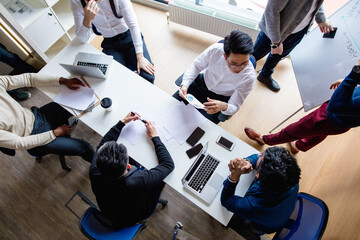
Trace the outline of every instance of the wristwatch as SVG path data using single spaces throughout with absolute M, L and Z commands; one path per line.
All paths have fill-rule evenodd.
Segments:
M 360 65 L 354 65 L 352 69 L 352 71 L 359 74 L 360 72 Z
M 280 46 L 281 42 L 277 43 L 272 44 L 274 43 L 270 44 L 271 48 L 275 49 L 276 48 Z

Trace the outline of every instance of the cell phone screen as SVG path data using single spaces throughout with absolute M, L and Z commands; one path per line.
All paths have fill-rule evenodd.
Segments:
M 337 27 L 333 27 L 334 30 L 329 32 L 330 33 L 325 33 L 323 36 L 323 38 L 334 38 L 337 30 Z
M 218 142 L 219 144 L 225 147 L 230 150 L 233 144 L 234 143 L 230 141 L 223 137 L 220 137 L 219 141 Z
M 185 141 L 192 146 L 194 146 L 200 139 L 205 133 L 205 131 L 198 127 L 194 130 L 194 131 L 189 137 L 189 138 Z
M 203 147 L 204 146 L 200 143 L 190 149 L 186 151 L 186 153 L 190 159 L 197 155 L 198 154 L 199 154 Z

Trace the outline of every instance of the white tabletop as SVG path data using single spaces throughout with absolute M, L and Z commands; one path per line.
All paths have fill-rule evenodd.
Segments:
M 135 73 L 129 70 L 114 60 L 108 78 L 104 80 L 85 77 L 87 81 L 96 92 L 100 98 L 109 97 L 113 100 L 113 111 L 107 112 L 99 106 L 93 109 L 93 111 L 84 115 L 79 119 L 102 136 L 114 125 L 131 110 L 134 105 L 138 105 L 145 109 L 154 116 L 160 116 L 173 106 L 178 102 L 164 91 L 148 82 Z M 170 153 L 175 163 L 175 170 L 164 181 L 221 223 L 227 225 L 233 214 L 221 206 L 220 199 L 221 189 L 210 206 L 203 202 L 183 188 L 181 180 L 195 158 L 190 160 L 184 152 L 191 147 L 186 143 L 181 145 L 176 141 L 168 142 L 164 139 L 161 139 Z M 203 145 L 209 140 L 209 147 L 208 152 L 227 163 L 236 157 L 245 157 L 259 152 L 220 127 L 209 121 L 200 127 L 207 133 L 199 140 Z M 100 51 L 88 44 L 82 44 L 79 40 L 75 39 L 47 64 L 40 72 L 65 77 L 70 77 L 69 73 L 58 64 L 63 63 L 72 64 L 78 52 L 100 53 Z M 140 138 L 136 145 L 132 145 L 120 137 L 118 141 L 123 143 L 128 149 L 129 155 L 147 168 L 152 168 L 158 164 L 152 141 L 145 135 Z M 244 195 L 256 175 L 252 173 L 242 176 L 236 190 L 236 194 L 240 195 Z M 215 143 L 216 139 L 220 135 L 236 143 L 234 149 L 230 152 Z M 38 88 L 51 98 L 54 99 L 59 90 L 58 85 Z

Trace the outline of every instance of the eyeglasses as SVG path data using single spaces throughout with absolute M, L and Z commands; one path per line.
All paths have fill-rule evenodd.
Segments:
M 230 63 L 227 57 L 226 60 L 228 64 L 229 67 L 233 69 L 240 69 L 242 70 L 246 68 L 246 67 L 249 63 L 249 61 L 247 61 L 241 64 L 242 65 L 235 64 L 231 62 Z

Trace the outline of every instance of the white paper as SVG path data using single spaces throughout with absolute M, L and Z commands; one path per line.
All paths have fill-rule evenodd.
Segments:
M 185 141 L 197 127 L 201 127 L 207 120 L 203 115 L 190 105 L 186 105 L 181 102 L 169 110 L 162 116 L 156 121 L 167 130 L 167 132 L 177 139 L 180 144 L 184 143 Z
M 146 129 L 145 125 L 142 121 L 138 120 L 136 121 L 132 121 L 126 124 L 124 128 L 122 130 L 120 136 L 130 143 L 130 144 L 134 145 L 138 142 L 139 138 L 145 134 L 146 134 Z M 153 121 L 153 119 L 152 115 L 140 106 L 136 105 L 132 107 L 132 112 L 136 112 L 140 115 L 142 120 L 143 119 L 149 121 Z
M 91 104 L 93 101 L 94 94 L 94 90 L 92 88 L 84 87 L 80 87 L 79 89 L 75 90 L 71 90 L 66 87 L 66 86 L 62 85 L 58 94 L 55 98 L 54 101 L 55 102 L 62 105 L 75 109 L 83 111 L 87 109 Z

